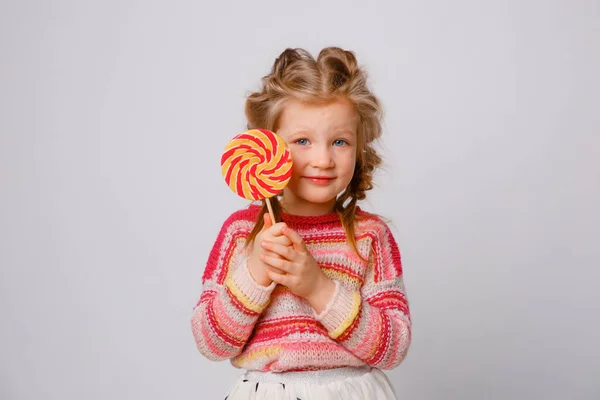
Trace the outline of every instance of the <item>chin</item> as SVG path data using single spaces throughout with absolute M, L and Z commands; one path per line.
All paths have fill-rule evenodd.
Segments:
M 304 200 L 311 203 L 318 204 L 323 204 L 328 203 L 337 198 L 337 196 L 307 196 L 302 198 Z

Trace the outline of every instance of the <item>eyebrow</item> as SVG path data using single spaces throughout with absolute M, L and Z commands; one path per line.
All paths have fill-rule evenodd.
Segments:
M 343 128 L 345 129 L 339 129 L 335 130 L 335 134 L 348 134 L 352 135 L 357 133 L 353 130 L 348 128 Z
M 314 131 L 313 130 L 308 128 L 301 127 L 299 128 L 286 130 L 291 134 L 307 134 L 314 133 Z M 346 133 L 351 133 L 349 134 L 357 133 L 352 129 L 353 128 L 340 126 L 333 129 L 332 130 L 335 134 Z

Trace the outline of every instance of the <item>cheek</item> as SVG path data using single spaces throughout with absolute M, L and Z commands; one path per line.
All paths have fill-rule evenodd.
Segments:
M 301 168 L 305 163 L 305 161 L 302 152 L 298 151 L 291 151 L 291 155 L 293 164 L 293 170 L 296 170 Z
M 302 170 L 302 166 L 303 164 L 301 159 L 292 155 L 293 164 L 292 167 L 292 173 L 291 180 L 293 181 L 298 179 L 301 174 Z
M 344 170 L 350 170 L 352 174 L 353 172 L 355 167 L 356 161 L 356 156 L 354 150 L 352 150 L 343 155 L 344 156 L 340 158 L 341 164 L 342 165 L 343 165 Z

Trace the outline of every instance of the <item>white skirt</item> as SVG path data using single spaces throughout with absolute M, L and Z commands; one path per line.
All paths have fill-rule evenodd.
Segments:
M 366 366 L 355 368 L 339 368 L 327 370 L 311 371 L 285 372 L 277 373 L 271 372 L 248 371 L 239 377 L 225 399 L 230 400 L 324 400 L 332 399 L 342 400 L 397 400 L 394 390 L 387 376 L 379 369 Z

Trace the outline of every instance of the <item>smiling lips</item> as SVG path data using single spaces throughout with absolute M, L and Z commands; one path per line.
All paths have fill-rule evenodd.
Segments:
M 319 185 L 326 185 L 333 181 L 336 177 L 318 176 L 305 176 L 304 178 L 313 183 Z

